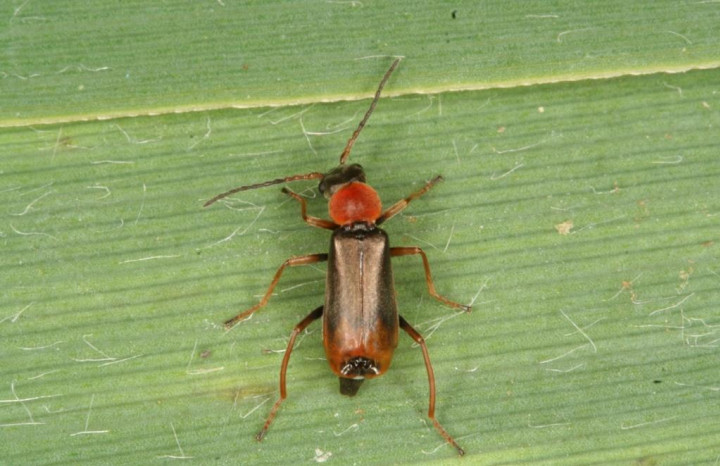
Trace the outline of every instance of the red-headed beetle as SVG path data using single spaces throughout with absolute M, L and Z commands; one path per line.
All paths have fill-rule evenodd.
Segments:
M 422 336 L 398 313 L 390 257 L 418 255 L 422 258 L 428 290 L 434 298 L 451 307 L 470 311 L 470 307 L 450 300 L 436 292 L 426 255 L 420 247 L 390 247 L 387 234 L 378 226 L 406 208 L 411 201 L 423 195 L 443 178 L 437 175 L 421 188 L 383 211 L 378 193 L 367 184 L 363 168 L 358 164 L 345 165 L 352 147 L 376 106 L 383 88 L 400 60 L 396 59 L 381 81 L 369 108 L 341 154 L 339 166 L 327 173 L 316 172 L 295 175 L 232 189 L 216 196 L 205 203 L 206 207 L 219 200 L 238 192 L 298 180 L 320 179 L 319 190 L 329 201 L 329 220 L 307 215 L 305 199 L 285 186 L 281 191 L 300 203 L 302 219 L 311 226 L 332 230 L 329 253 L 314 254 L 292 257 L 281 264 L 261 301 L 224 323 L 227 330 L 266 305 L 285 268 L 327 261 L 325 303 L 310 313 L 293 329 L 282 362 L 280 374 L 280 397 L 275 403 L 256 439 L 262 440 L 286 395 L 286 370 L 297 335 L 316 319 L 323 318 L 323 340 L 327 359 L 332 370 L 339 378 L 342 395 L 354 396 L 365 379 L 380 376 L 388 370 L 398 339 L 399 328 L 403 329 L 421 348 L 428 376 L 430 393 L 428 416 L 441 436 L 463 456 L 464 451 L 435 418 L 435 379 L 427 348 Z

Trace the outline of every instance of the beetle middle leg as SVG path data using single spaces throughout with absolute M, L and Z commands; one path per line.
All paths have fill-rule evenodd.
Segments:
M 411 255 L 420 255 L 422 259 L 425 273 L 426 281 L 430 295 L 439 301 L 451 307 L 461 309 L 467 312 L 470 312 L 472 306 L 461 304 L 444 297 L 437 292 L 431 274 L 429 262 L 426 255 L 422 249 L 418 247 L 390 247 L 390 253 L 392 257 Z
M 435 417 L 435 396 L 436 398 L 434 373 L 425 342 L 422 336 L 401 316 L 399 316 L 399 325 L 421 348 L 427 371 L 429 384 L 429 403 L 428 416 L 431 420 L 434 426 L 441 436 L 456 449 L 459 455 L 464 455 L 464 451 L 446 431 Z
M 307 315 L 302 321 L 295 326 L 291 334 L 282 362 L 280 376 L 280 396 L 273 406 L 263 427 L 256 437 L 257 441 L 262 441 L 280 406 L 287 396 L 286 389 L 286 373 L 290 357 L 297 335 L 303 331 L 308 325 L 322 316 L 324 306 L 320 306 Z
M 328 254 L 321 253 L 323 254 L 315 254 L 293 257 L 285 261 L 279 268 L 275 274 L 274 277 L 265 294 L 260 301 L 254 306 L 240 313 L 234 317 L 228 320 L 224 324 L 225 328 L 229 330 L 240 321 L 244 319 L 266 305 L 281 276 L 284 269 L 289 266 L 294 266 L 305 265 L 328 260 Z

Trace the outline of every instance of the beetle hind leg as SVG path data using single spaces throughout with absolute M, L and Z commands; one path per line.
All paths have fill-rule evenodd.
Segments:
M 401 316 L 399 316 L 399 325 L 421 348 L 427 372 L 430 392 L 429 401 L 428 415 L 438 433 L 451 445 L 454 447 L 459 455 L 463 456 L 465 452 L 450 435 L 439 422 L 435 416 L 435 397 L 436 399 L 434 373 L 425 341 L 421 335 Z
M 255 438 L 261 442 L 265 436 L 270 425 L 274 419 L 280 406 L 287 396 L 286 385 L 286 373 L 289 361 L 297 335 L 303 331 L 310 324 L 321 317 L 323 313 L 324 306 L 319 306 L 304 318 L 301 322 L 296 325 L 291 334 L 282 362 L 280 374 L 280 396 L 273 406 L 262 429 L 258 433 Z

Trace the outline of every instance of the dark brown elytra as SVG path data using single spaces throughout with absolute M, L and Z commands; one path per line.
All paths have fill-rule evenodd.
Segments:
M 352 147 L 376 106 L 383 88 L 400 60 L 396 59 L 383 77 L 368 110 L 347 143 L 340 157 L 339 166 L 327 173 L 316 172 L 294 175 L 232 189 L 216 196 L 205 203 L 206 207 L 237 192 L 299 180 L 320 179 L 318 190 L 328 199 L 331 221 L 307 215 L 305 199 L 285 186 L 281 191 L 299 202 L 303 220 L 311 226 L 332 230 L 329 252 L 292 257 L 284 262 L 276 272 L 265 294 L 257 304 L 225 322 L 227 330 L 266 305 L 285 268 L 327 261 L 325 303 L 311 312 L 293 329 L 282 361 L 280 375 L 280 394 L 256 438 L 262 441 L 286 396 L 286 372 L 296 337 L 312 322 L 322 317 L 324 348 L 329 365 L 340 381 L 340 393 L 354 397 L 364 379 L 380 376 L 388 370 L 398 339 L 399 328 L 403 330 L 421 347 L 429 382 L 429 404 L 428 415 L 438 433 L 462 455 L 464 451 L 435 418 L 435 379 L 427 347 L 422 336 L 398 313 L 391 264 L 391 257 L 417 255 L 421 257 L 428 289 L 431 296 L 448 306 L 470 312 L 470 307 L 450 300 L 436 292 L 426 255 L 420 247 L 390 247 L 387 234 L 378 226 L 406 208 L 410 202 L 423 195 L 443 178 L 438 175 L 421 188 L 383 211 L 379 197 L 373 188 L 366 184 L 363 168 L 358 164 L 345 165 Z

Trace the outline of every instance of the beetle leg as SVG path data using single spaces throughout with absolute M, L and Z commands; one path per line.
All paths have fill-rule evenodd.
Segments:
M 301 204 L 301 215 L 304 221 L 308 224 L 315 227 L 333 230 L 337 229 L 340 226 L 333 222 L 317 217 L 307 215 L 306 200 L 302 197 L 285 186 L 282 190 L 283 193 L 290 196 L 296 200 Z
M 399 325 L 420 347 L 422 351 L 428 376 L 430 394 L 428 416 L 432 421 L 434 426 L 443 438 L 455 448 L 460 456 L 464 455 L 464 451 L 439 423 L 435 417 L 435 386 L 434 373 L 425 342 L 422 336 L 401 316 L 399 316 Z
M 294 257 L 286 260 L 279 268 L 275 274 L 273 279 L 262 299 L 254 306 L 238 314 L 224 323 L 225 328 L 229 330 L 231 328 L 240 321 L 249 316 L 259 309 L 266 305 L 283 272 L 286 267 L 291 266 L 305 265 L 328 260 L 328 254 L 322 254 L 316 254 Z
M 290 357 L 297 335 L 303 331 L 310 324 L 322 316 L 324 306 L 320 306 L 307 315 L 302 321 L 295 326 L 291 334 L 282 362 L 280 376 L 280 398 L 275 402 L 261 431 L 256 435 L 256 439 L 261 442 L 264 437 L 270 425 L 274 419 L 281 404 L 287 396 L 286 389 L 286 373 Z
M 443 180 L 443 176 L 439 175 L 426 183 L 422 188 L 415 192 L 414 192 L 407 197 L 399 201 L 394 204 L 384 212 L 381 215 L 375 222 L 376 225 L 379 225 L 397 214 L 406 208 L 410 202 L 418 198 L 431 189 L 434 185 Z
M 441 295 L 436 291 L 431 274 L 429 262 L 423 250 L 418 247 L 393 247 L 389 249 L 392 257 L 419 254 L 422 259 L 425 272 L 426 281 L 430 295 L 439 301 L 451 307 L 458 308 L 470 313 L 471 306 L 464 305 L 450 300 Z

